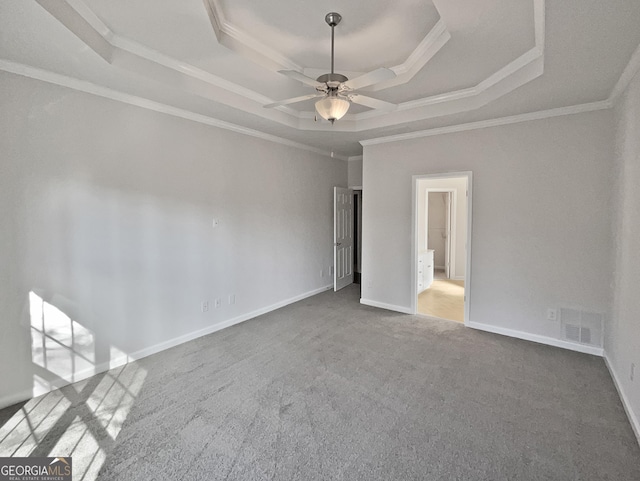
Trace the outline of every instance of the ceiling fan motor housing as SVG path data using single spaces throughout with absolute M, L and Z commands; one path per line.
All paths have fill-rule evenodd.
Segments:
M 325 84 L 330 88 L 335 88 L 337 89 L 340 84 L 347 81 L 349 79 L 345 76 L 340 74 L 334 73 L 328 73 L 320 76 L 317 79 L 318 82 Z

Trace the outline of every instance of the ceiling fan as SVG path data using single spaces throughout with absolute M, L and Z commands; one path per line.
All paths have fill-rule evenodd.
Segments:
M 334 29 L 340 22 L 342 18 L 340 14 L 332 12 L 325 15 L 325 21 L 331 28 L 331 73 L 324 74 L 315 79 L 306 76 L 299 72 L 291 70 L 281 70 L 279 73 L 310 86 L 316 88 L 316 93 L 288 99 L 265 105 L 266 109 L 296 103 L 314 98 L 323 97 L 315 103 L 317 113 L 322 117 L 332 123 L 341 118 L 347 113 L 351 102 L 371 108 L 390 111 L 395 110 L 397 106 L 391 103 L 359 94 L 356 90 L 384 81 L 395 78 L 396 74 L 388 68 L 380 68 L 351 80 L 345 76 L 334 72 Z

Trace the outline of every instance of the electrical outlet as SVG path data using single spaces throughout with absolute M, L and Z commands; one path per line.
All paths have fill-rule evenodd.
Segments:
M 324 273 L 322 268 L 320 271 L 320 277 L 324 277 Z
M 236 300 L 236 298 L 235 294 L 230 294 L 228 297 L 228 301 L 230 306 L 231 305 L 235 304 Z
M 222 306 L 222 302 L 221 298 L 217 298 L 216 300 L 215 298 L 215 308 L 220 308 Z
M 635 369 L 635 363 L 631 363 L 630 370 L 630 380 L 633 381 L 634 381 Z
M 557 319 L 557 309 L 550 308 L 548 309 L 547 310 L 547 320 L 552 321 L 556 321 Z
M 201 306 L 201 310 L 203 313 L 209 311 L 209 302 L 207 301 L 202 301 Z

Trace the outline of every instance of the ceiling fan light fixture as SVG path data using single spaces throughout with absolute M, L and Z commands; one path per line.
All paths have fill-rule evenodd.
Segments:
M 350 107 L 350 103 L 348 100 L 335 96 L 328 96 L 316 102 L 315 107 L 318 114 L 325 119 L 332 123 L 336 120 L 340 119 L 346 114 Z
M 334 30 L 341 20 L 341 15 L 335 12 L 329 12 L 324 19 L 331 28 L 331 72 L 320 76 L 316 79 L 307 76 L 296 70 L 282 70 L 278 72 L 305 84 L 314 87 L 317 93 L 288 99 L 264 105 L 265 108 L 272 108 L 304 101 L 319 96 L 323 98 L 315 103 L 317 114 L 314 118 L 316 122 L 318 115 L 332 123 L 344 117 L 349 109 L 352 102 L 374 109 L 381 109 L 389 111 L 396 109 L 397 105 L 359 94 L 356 90 L 397 77 L 395 72 L 386 68 L 380 68 L 350 80 L 344 75 L 335 73 L 334 66 Z

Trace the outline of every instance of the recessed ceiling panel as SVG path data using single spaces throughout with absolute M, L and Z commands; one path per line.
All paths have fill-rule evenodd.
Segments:
M 208 18 L 202 0 L 98 0 L 82 0 L 114 33 L 169 56 L 180 60 L 197 59 L 209 53 L 211 45 L 216 45 L 217 41 Z
M 304 68 L 323 68 L 328 70 L 330 63 L 330 28 L 325 22 L 325 14 L 334 11 L 342 14 L 342 21 L 335 29 L 336 70 L 367 72 L 380 67 L 391 67 L 403 63 L 439 20 L 439 14 L 432 2 L 423 0 L 372 0 L 365 2 L 302 2 L 298 0 L 281 0 L 277 2 L 267 2 L 259 0 L 219 0 L 224 17 L 233 27 L 249 34 L 259 42 L 283 55 Z
M 451 34 L 452 38 L 409 83 L 384 91 L 384 99 L 398 103 L 474 87 L 534 47 L 535 41 L 534 3 L 530 1 L 498 0 L 474 1 L 473 11 L 476 15 L 474 22 L 469 16 L 463 0 L 455 2 L 448 2 L 442 13 L 445 23 L 454 25 L 455 29 Z M 458 9 L 453 8 L 457 3 Z
M 306 91 L 294 82 L 286 80 L 276 72 L 267 70 L 248 59 L 241 56 L 219 43 L 209 20 L 203 0 L 135 0 L 83 0 L 90 9 L 116 34 L 161 54 L 177 60 L 188 66 L 192 66 L 273 98 L 285 97 L 293 93 L 303 95 Z

